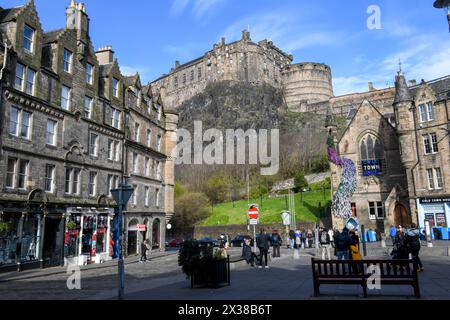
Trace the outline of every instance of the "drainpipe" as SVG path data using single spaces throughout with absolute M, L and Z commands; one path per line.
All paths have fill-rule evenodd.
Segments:
M 0 105 L 3 111 L 4 110 L 4 106 L 3 108 L 4 102 L 3 91 L 4 87 L 3 82 L 3 75 L 5 68 L 6 70 L 7 59 L 9 51 L 8 46 L 4 43 L 0 42 L 0 45 L 4 47 L 5 50 L 4 53 L 3 65 L 0 71 Z M 3 126 L 3 120 L 4 114 L 2 113 L 4 112 L 0 113 L 0 132 L 2 132 Z M 0 134 L 0 145 L 2 145 L 2 138 Z M 3 153 L 0 147 L 0 157 Z
M 415 102 L 413 100 L 412 105 L 413 115 L 414 125 L 415 139 L 416 149 L 417 161 L 414 166 L 410 169 L 412 179 L 413 187 L 413 193 L 415 201 L 417 200 L 417 195 L 414 171 L 420 163 L 421 162 L 420 158 L 419 147 L 418 139 L 417 124 L 417 118 Z M 416 205 L 416 215 L 417 223 L 419 226 L 419 220 L 417 204 Z

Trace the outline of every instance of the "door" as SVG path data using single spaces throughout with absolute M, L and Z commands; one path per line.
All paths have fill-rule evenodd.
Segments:
M 409 225 L 408 211 L 407 210 L 403 205 L 399 204 L 397 204 L 395 208 L 394 217 L 394 222 L 396 226 L 400 226 L 398 225 L 404 226 Z
M 128 231 L 128 244 L 127 249 L 128 255 L 133 255 L 137 253 L 137 231 Z
M 51 218 L 47 218 L 45 221 L 45 232 L 44 237 L 43 250 L 44 266 L 47 267 L 57 266 L 61 264 L 62 258 L 62 249 L 63 241 L 61 235 L 61 219 Z

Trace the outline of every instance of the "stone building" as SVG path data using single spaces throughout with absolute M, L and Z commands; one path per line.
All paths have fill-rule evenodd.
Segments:
M 293 57 L 275 46 L 272 41 L 263 40 L 256 43 L 252 41 L 248 31 L 243 31 L 241 40 L 226 44 L 224 37 L 218 44 L 213 44 L 213 49 L 207 52 L 203 56 L 181 65 L 178 60 L 169 73 L 152 82 L 152 86 L 156 90 L 163 89 L 164 101 L 167 108 L 176 110 L 181 104 L 204 90 L 209 83 L 225 80 L 250 83 L 257 85 L 265 83 L 284 90 L 286 102 L 289 108 L 293 110 L 299 110 L 300 104 L 313 103 L 330 99 L 333 95 L 330 67 L 320 63 L 308 62 L 292 64 Z
M 393 101 L 389 109 L 385 104 L 377 105 L 365 99 L 354 112 L 346 130 L 336 142 L 340 156 L 353 160 L 357 166 L 357 188 L 353 198 L 352 209 L 353 213 L 365 227 L 385 233 L 390 225 L 408 225 L 414 222 L 423 228 L 427 219 L 431 226 L 447 226 L 450 218 L 449 175 L 449 117 L 448 104 L 450 97 L 450 76 L 445 77 L 427 82 L 423 81 L 418 85 L 411 81 L 408 85 L 402 72 L 397 75 Z M 341 174 L 340 169 L 332 164 L 332 186 L 334 190 L 338 187 Z M 333 217 L 334 227 L 342 228 L 345 221 Z M 332 124 L 329 128 L 334 129 Z
M 109 191 L 123 182 L 136 186 L 135 200 L 127 205 L 125 215 L 126 235 L 136 229 L 135 247 L 126 240 L 128 252 L 132 254 L 144 238 L 152 239 L 155 248 L 164 249 L 166 214 L 173 214 L 173 182 L 173 166 L 166 145 L 172 146 L 173 133 L 176 129 L 178 119 L 175 113 L 165 112 L 158 93 L 153 93 L 149 85 L 141 86 L 139 76 L 124 77 L 110 46 L 95 52 L 89 36 L 89 20 L 85 6 L 72 0 L 66 12 L 66 28 L 43 32 L 33 0 L 22 6 L 10 9 L 0 8 L 0 101 L 1 108 L 0 127 L 0 269 L 43 267 L 63 264 L 69 258 L 74 258 L 77 263 L 101 262 L 114 257 L 115 245 L 113 240 L 115 203 Z M 135 163 L 130 158 L 132 154 L 140 154 Z M 140 125 L 139 135 L 135 135 L 136 122 Z M 131 171 L 134 163 L 137 170 Z

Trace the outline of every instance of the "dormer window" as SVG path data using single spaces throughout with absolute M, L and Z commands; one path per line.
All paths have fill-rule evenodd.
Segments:
M 64 49 L 63 58 L 63 70 L 68 73 L 71 73 L 72 71 L 72 61 L 73 53 L 66 49 Z
M 137 89 L 137 106 L 140 107 L 142 99 L 142 94 L 140 89 Z
M 113 78 L 112 81 L 113 92 L 113 96 L 117 98 L 119 97 L 119 80 L 115 78 Z
M 31 53 L 33 53 L 34 45 L 35 31 L 36 30 L 26 24 L 24 25 L 23 40 L 23 48 L 27 51 Z
M 147 106 L 148 114 L 151 114 L 152 105 L 152 101 L 150 97 L 148 98 L 147 99 Z

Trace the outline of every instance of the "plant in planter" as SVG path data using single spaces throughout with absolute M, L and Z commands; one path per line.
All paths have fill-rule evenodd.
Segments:
M 76 229 L 76 225 L 77 226 L 75 221 L 69 221 L 67 224 L 67 228 L 68 230 L 72 230 Z

